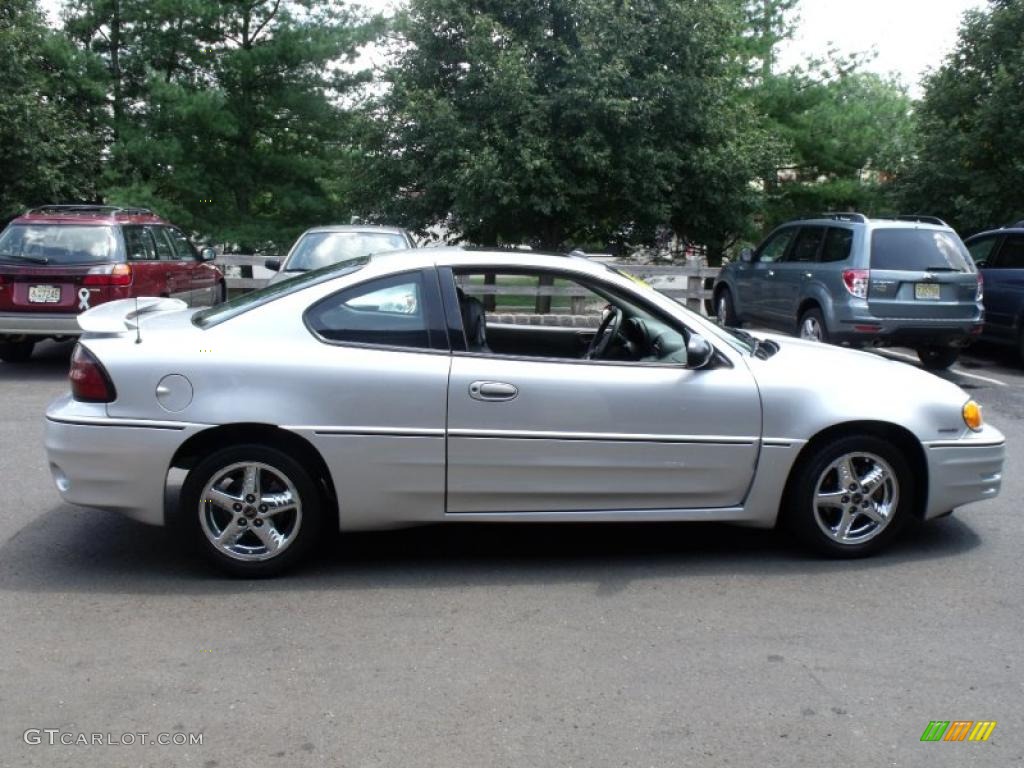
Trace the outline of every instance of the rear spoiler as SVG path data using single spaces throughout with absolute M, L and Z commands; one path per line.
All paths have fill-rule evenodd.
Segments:
M 141 297 L 136 299 L 131 298 L 118 300 L 98 305 L 78 315 L 78 323 L 83 331 L 97 333 L 118 333 L 136 329 L 144 316 L 162 312 L 178 311 L 189 308 L 185 301 L 178 299 L 159 297 Z

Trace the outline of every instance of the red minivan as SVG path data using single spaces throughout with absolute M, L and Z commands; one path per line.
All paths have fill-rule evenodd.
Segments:
M 211 263 L 215 255 L 211 247 L 198 252 L 183 232 L 146 209 L 91 205 L 52 205 L 31 210 L 10 222 L 0 235 L 0 361 L 17 362 L 28 360 L 36 343 L 48 337 L 60 339 L 81 334 L 76 315 L 101 303 L 118 299 L 147 296 L 164 296 L 182 299 L 192 306 L 208 306 L 227 298 L 223 272 Z

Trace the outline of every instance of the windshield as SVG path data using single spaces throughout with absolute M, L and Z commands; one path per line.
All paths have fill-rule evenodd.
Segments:
M 899 229 L 877 229 L 872 233 L 871 252 L 871 269 L 885 270 L 968 272 L 973 271 L 967 250 L 958 236 L 951 232 L 937 230 Z
M 89 225 L 25 224 L 11 224 L 0 236 L 0 261 L 46 265 L 69 265 L 102 263 L 116 260 L 117 246 L 111 227 Z
M 355 272 L 367 264 L 370 258 L 364 256 L 329 265 L 321 269 L 303 273 L 261 289 L 240 295 L 228 301 L 200 311 L 193 315 L 192 322 L 198 327 L 206 329 L 282 297 L 316 284 Z
M 317 269 L 346 260 L 388 251 L 407 249 L 409 245 L 405 237 L 396 233 L 366 232 L 310 232 L 301 237 L 284 267 L 284 271 L 303 271 Z

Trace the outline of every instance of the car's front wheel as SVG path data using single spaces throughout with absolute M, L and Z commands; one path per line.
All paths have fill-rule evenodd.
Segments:
M 30 360 L 36 342 L 29 340 L 11 342 L 10 341 L 0 342 L 0 360 L 7 363 L 21 363 Z
M 915 499 L 914 478 L 902 454 L 891 442 L 865 435 L 848 437 L 823 444 L 813 451 L 797 469 L 787 495 L 783 521 L 801 542 L 817 552 L 835 557 L 859 557 L 872 554 L 885 546 L 906 522 Z
M 306 555 L 317 538 L 321 523 L 322 505 L 316 482 L 296 460 L 273 447 L 244 443 L 218 450 L 201 461 L 189 472 L 181 491 L 181 516 L 203 552 L 216 566 L 236 576 L 263 577 L 276 575 L 293 566 Z
M 959 349 L 952 347 L 940 347 L 930 346 L 918 348 L 917 353 L 923 367 L 929 370 L 943 370 L 947 369 L 955 363 L 959 356 Z
M 723 288 L 718 293 L 715 299 L 715 311 L 716 319 L 720 325 L 727 327 L 740 327 L 740 321 L 736 313 L 734 301 L 731 292 L 728 288 Z

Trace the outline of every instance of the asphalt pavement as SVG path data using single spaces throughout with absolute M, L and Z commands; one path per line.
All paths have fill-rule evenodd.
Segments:
M 1024 512 L 1024 368 L 1007 352 L 975 350 L 947 375 L 985 405 L 987 418 L 1008 435 L 1008 457 L 1002 496 L 912 530 L 883 555 L 865 561 L 837 562 L 807 557 L 779 533 L 710 525 L 447 527 L 336 537 L 313 565 L 285 579 L 257 582 L 224 579 L 181 550 L 167 533 L 106 513 L 65 506 L 52 486 L 41 445 L 44 404 L 64 390 L 69 345 L 45 344 L 27 366 L 0 365 L 0 660 L 0 766 L 351 766 L 524 767 L 583 766 L 1004 766 L 1024 764 Z M 922 732 L 932 720 L 998 722 L 985 743 L 921 743 Z M 160 736 L 202 738 L 202 744 L 150 744 Z

